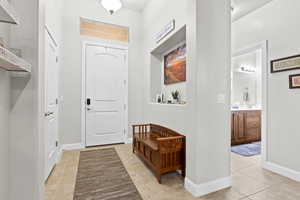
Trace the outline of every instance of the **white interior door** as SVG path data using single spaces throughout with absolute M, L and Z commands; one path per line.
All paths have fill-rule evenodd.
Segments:
M 57 161 L 58 153 L 58 68 L 57 51 L 56 46 L 47 31 L 45 31 L 45 91 L 45 112 L 46 110 L 45 117 L 45 148 L 46 158 L 45 162 L 46 172 L 45 171 L 46 176 L 45 178 L 47 179 L 51 172 Z
M 127 110 L 126 106 L 127 90 L 126 83 L 127 85 L 127 50 L 123 50 L 109 47 L 87 45 L 86 48 L 86 146 L 92 146 L 119 143 L 124 143 L 126 132 L 126 120 Z

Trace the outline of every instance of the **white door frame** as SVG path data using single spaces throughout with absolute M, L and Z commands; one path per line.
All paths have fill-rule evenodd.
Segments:
M 95 46 L 112 48 L 117 49 L 124 50 L 127 52 L 126 63 L 125 65 L 126 69 L 125 75 L 126 79 L 125 92 L 125 100 L 124 100 L 126 107 L 124 114 L 125 112 L 125 132 L 124 143 L 127 143 L 128 133 L 128 47 L 107 43 L 101 43 L 90 41 L 82 41 L 82 85 L 81 106 L 81 128 L 82 126 L 81 135 L 81 144 L 85 149 L 86 145 L 86 94 L 86 50 L 87 46 Z
M 262 144 L 262 165 L 263 167 L 268 160 L 268 140 L 267 142 L 268 134 L 268 119 L 267 121 L 268 113 L 268 78 L 269 70 L 268 45 L 268 41 L 266 40 L 261 42 L 247 47 L 237 51 L 236 52 L 232 54 L 232 58 L 258 50 L 262 50 L 262 102 L 262 121 L 261 126 L 262 124 L 261 130 L 262 136 L 261 134 Z

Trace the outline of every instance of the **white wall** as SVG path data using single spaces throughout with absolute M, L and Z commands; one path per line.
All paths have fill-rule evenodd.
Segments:
M 1 92 L 0 99 L 0 152 L 0 156 L 1 160 L 0 169 L 0 199 L 8 199 L 8 194 L 9 166 L 8 162 L 9 162 L 9 115 L 10 101 L 10 84 L 9 73 L 4 71 L 5 70 L 0 69 L 0 94 Z
M 0 94 L 1 92 L 0 99 L 0 152 L 0 156 L 1 160 L 0 169 L 0 199 L 8 199 L 8 194 L 9 166 L 8 161 L 9 163 L 9 119 L 10 97 L 10 84 L 9 73 L 4 71 L 5 70 L 0 69 Z
M 231 186 L 230 171 L 230 93 L 231 83 L 230 79 L 231 69 L 231 61 L 230 57 L 231 41 L 230 0 L 221 1 L 217 0 L 206 0 L 196 1 L 196 44 L 197 72 L 196 76 L 197 84 L 197 133 L 193 139 L 199 141 L 196 147 L 196 155 L 200 157 L 197 163 L 197 168 L 196 175 L 197 179 L 196 183 L 200 184 L 205 184 L 212 181 L 219 181 L 223 182 L 223 186 L 218 188 L 227 187 Z
M 229 1 L 223 1 L 213 0 L 202 1 L 190 0 L 186 1 L 178 0 L 152 0 L 147 5 L 143 13 L 143 57 L 144 61 L 145 97 L 144 103 L 145 111 L 145 121 L 160 124 L 175 130 L 187 136 L 187 178 L 194 183 L 197 187 L 212 181 L 230 176 L 229 163 L 230 131 L 229 127 L 230 105 L 230 13 L 230 6 Z M 184 106 L 176 105 L 167 105 L 153 104 L 149 103 L 151 83 L 151 61 L 150 52 L 157 47 L 154 37 L 164 26 L 169 23 L 173 18 L 176 22 L 176 27 L 174 32 L 163 40 L 162 43 L 169 38 L 184 25 L 187 24 L 187 74 L 186 91 L 188 104 Z M 224 102 L 217 103 L 219 93 L 224 96 Z
M 167 40 L 175 33 L 187 23 L 188 9 L 188 1 L 176 0 L 151 0 L 147 5 L 143 13 L 143 45 L 142 49 L 143 53 L 143 63 L 144 81 L 143 85 L 144 89 L 144 103 L 143 105 L 145 109 L 145 122 L 159 124 L 168 127 L 181 133 L 188 137 L 192 137 L 192 134 L 195 133 L 195 120 L 196 116 L 195 109 L 195 91 L 193 91 L 195 87 L 194 77 L 192 75 L 195 69 L 192 64 L 191 59 L 192 54 L 191 53 L 193 41 L 191 39 L 193 33 L 188 29 L 193 26 L 187 26 L 187 78 L 186 85 L 187 89 L 186 93 L 187 105 L 176 105 L 154 104 L 149 102 L 154 92 L 150 91 L 152 87 L 151 85 L 154 79 L 151 80 L 151 59 L 150 54 L 154 49 Z M 173 19 L 175 19 L 175 30 L 158 44 L 155 42 L 155 34 L 161 31 L 161 29 Z M 187 152 L 187 176 L 192 177 L 195 173 L 193 165 L 192 153 L 188 147 Z M 188 142 L 187 146 L 191 146 L 193 145 Z
M 299 10 L 300 6 L 300 1 L 296 0 L 273 0 L 272 2 L 250 14 L 233 23 L 232 37 L 233 43 L 233 51 L 240 49 L 264 40 L 269 40 L 269 59 L 272 60 L 278 58 L 299 54 L 300 52 L 300 40 L 299 36 L 300 32 Z M 300 168 L 299 151 L 300 142 L 299 125 L 299 121 L 300 109 L 299 105 L 300 99 L 300 90 L 289 90 L 288 75 L 300 73 L 300 70 L 271 74 L 268 75 L 268 107 L 269 111 L 268 115 L 267 156 L 267 160 L 278 165 L 292 169 L 300 172 Z
M 20 48 L 25 59 L 32 64 L 32 71 L 31 75 L 24 78 L 12 78 L 11 81 L 10 129 L 9 166 L 9 200 L 14 200 L 25 199 L 36 200 L 40 199 L 40 187 L 42 187 L 42 182 L 40 182 L 39 175 L 40 170 L 42 170 L 39 166 L 39 160 L 42 161 L 42 158 L 39 159 L 41 149 L 39 147 L 41 134 L 39 131 L 39 125 L 38 121 L 40 117 L 38 113 L 39 105 L 39 82 L 39 73 L 40 67 L 38 63 L 39 48 L 38 44 L 39 0 L 33 0 L 21 1 L 19 0 L 12 0 L 12 3 L 16 10 L 20 19 L 20 25 L 11 27 L 10 42 L 11 46 L 15 48 Z
M 141 56 L 140 52 L 141 36 L 140 28 L 141 20 L 141 15 L 140 13 L 123 8 L 113 15 L 108 14 L 98 2 L 94 0 L 79 0 L 75 2 L 72 0 L 65 0 L 64 4 L 63 29 L 63 44 L 62 73 L 61 94 L 63 98 L 60 124 L 61 122 L 61 127 L 60 132 L 62 136 L 62 140 L 63 144 L 81 143 L 81 89 L 82 71 L 81 52 L 82 50 L 80 32 L 80 17 L 86 18 L 92 20 L 119 25 L 129 27 L 130 31 L 129 56 L 129 119 L 130 124 L 142 121 L 143 110 L 142 105 L 142 80 L 140 76 L 142 67 L 140 64 Z
M 10 78 L 9 73 L 4 70 L 0 69 L 0 125 L 0 156 L 1 160 L 0 169 L 0 199 L 8 199 L 8 185 L 9 175 L 8 177 L 9 169 L 9 151 L 8 153 L 9 147 L 9 128 L 10 94 Z M 6 24 L 2 23 L 0 23 L 0 37 L 4 38 L 5 43 L 9 44 L 9 40 L 10 26 Z
M 150 104 L 150 99 L 152 99 L 150 91 L 151 85 L 151 60 L 150 53 L 158 46 L 169 38 L 182 27 L 186 24 L 187 10 L 187 2 L 178 0 L 167 0 L 163 1 L 157 0 L 151 0 L 147 5 L 143 13 L 143 48 L 142 46 L 143 54 L 143 65 L 142 63 L 144 74 L 144 93 L 145 121 L 155 123 L 161 124 L 174 129 L 185 134 L 189 132 L 187 130 L 191 123 L 186 123 L 186 116 L 191 115 L 189 108 L 191 104 L 185 106 L 175 105 L 162 105 Z M 165 25 L 169 23 L 173 18 L 176 22 L 175 30 L 169 36 L 164 39 L 158 44 L 156 43 L 154 38 L 155 34 L 159 32 Z M 189 99 L 191 99 L 191 95 L 187 94 L 187 102 L 192 103 Z M 188 72 L 187 73 L 187 84 L 191 83 Z M 167 8 L 168 12 L 164 12 Z

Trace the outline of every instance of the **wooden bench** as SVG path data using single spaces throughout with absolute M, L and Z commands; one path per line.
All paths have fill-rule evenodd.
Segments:
M 183 178 L 185 175 L 185 140 L 185 136 L 167 128 L 158 125 L 152 124 L 143 124 L 141 125 L 133 125 L 133 153 L 136 153 L 154 172 L 159 183 L 161 183 L 161 175 L 172 171 L 181 170 Z

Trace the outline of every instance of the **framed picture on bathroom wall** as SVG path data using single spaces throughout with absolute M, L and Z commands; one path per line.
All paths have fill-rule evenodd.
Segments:
M 176 83 L 185 82 L 186 80 L 186 44 L 183 44 L 169 53 L 164 56 L 164 84 L 167 85 Z
M 296 56 L 285 57 L 287 58 L 282 58 L 274 60 L 271 61 L 271 73 L 275 73 L 284 71 L 288 71 L 293 70 L 300 69 L 300 55 L 294 55 Z
M 294 75 L 290 75 L 289 77 L 290 89 L 296 89 L 298 88 L 299 90 L 300 86 L 300 74 L 296 74 Z

